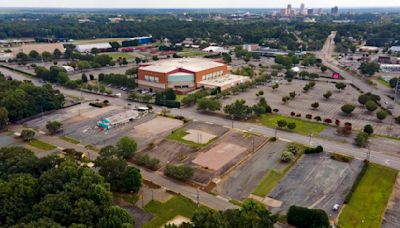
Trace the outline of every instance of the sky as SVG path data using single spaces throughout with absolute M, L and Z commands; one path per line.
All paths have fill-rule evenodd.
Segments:
M 298 8 L 301 3 L 305 4 L 306 8 L 314 8 L 319 7 L 326 8 L 335 6 L 344 7 L 385 7 L 396 6 L 400 7 L 400 0 L 0 0 L 0 7 L 44 7 L 67 8 L 284 8 L 287 4 L 291 3 L 293 7 Z

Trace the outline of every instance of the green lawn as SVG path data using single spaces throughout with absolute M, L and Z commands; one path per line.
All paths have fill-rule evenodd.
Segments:
M 128 60 L 133 58 L 132 54 L 128 53 L 116 52 L 114 53 L 104 53 L 107 55 L 113 58 L 113 60 L 117 60 L 119 58 L 124 58 L 128 59 Z
M 177 94 L 176 97 L 177 102 L 178 101 L 182 101 L 183 98 L 187 96 L 185 93 L 185 95 Z
M 42 141 L 35 139 L 33 139 L 30 143 L 29 141 L 29 145 L 34 147 L 45 151 L 49 151 L 55 149 L 56 149 L 56 147 L 52 145 Z
M 207 53 L 200 51 L 185 51 L 181 52 L 178 52 L 178 55 L 182 57 L 203 57 L 207 55 Z
M 182 129 L 178 129 L 174 131 L 174 132 L 167 136 L 167 140 L 168 139 L 180 142 L 185 144 L 193 148 L 197 148 L 198 149 L 206 146 L 210 144 L 215 141 L 216 138 L 212 139 L 207 143 L 205 144 L 201 144 L 190 141 L 183 139 L 183 137 L 184 137 L 189 134 L 190 133 L 188 133 Z
M 271 192 L 274 188 L 285 176 L 294 165 L 304 152 L 304 146 L 300 144 L 293 144 L 299 147 L 300 151 L 298 155 L 296 156 L 295 160 L 288 164 L 288 166 L 282 171 L 284 172 L 279 172 L 274 169 L 270 170 L 268 170 L 266 174 L 261 181 L 257 186 L 252 193 L 253 194 L 258 196 L 263 197 L 267 196 L 269 192 Z
M 262 114 L 257 120 L 263 125 L 271 128 L 275 128 L 277 125 L 277 121 L 280 120 L 286 120 L 288 124 L 289 123 L 293 122 L 296 124 L 296 128 L 293 130 L 290 130 L 294 132 L 305 135 L 311 135 L 309 134 L 317 135 L 323 131 L 327 128 L 327 126 L 321 123 L 314 122 L 286 116 L 277 114 Z
M 156 228 L 160 227 L 170 220 L 174 218 L 175 216 L 180 215 L 191 219 L 195 210 L 197 209 L 197 205 L 189 199 L 181 196 L 175 196 L 169 200 L 165 204 L 157 201 L 152 201 L 147 204 L 144 209 L 148 212 L 153 213 L 154 217 L 151 221 L 143 226 L 143 228 Z
M 375 164 L 369 164 L 366 172 L 356 188 L 348 205 L 345 206 L 342 211 L 339 218 L 339 226 L 343 228 L 349 227 L 380 227 L 383 215 L 394 184 L 397 176 L 397 171 L 390 168 Z
M 383 77 L 379 77 L 377 80 L 379 83 L 389 88 L 391 88 L 390 83 L 382 78 Z
M 59 138 L 70 143 L 75 144 L 79 144 L 80 142 L 80 141 L 71 137 L 67 136 L 60 136 Z

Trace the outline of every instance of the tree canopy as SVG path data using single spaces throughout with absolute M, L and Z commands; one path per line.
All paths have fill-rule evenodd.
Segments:
M 39 159 L 30 151 L 23 148 L 13 147 L 0 149 L 0 194 L 0 226 L 9 227 L 13 226 L 20 227 L 68 227 L 72 225 L 76 227 L 133 227 L 134 222 L 127 212 L 113 204 L 112 197 L 109 186 L 99 174 L 87 167 L 79 165 L 74 161 L 62 159 L 54 156 Z

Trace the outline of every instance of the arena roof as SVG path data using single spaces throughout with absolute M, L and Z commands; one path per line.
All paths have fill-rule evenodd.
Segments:
M 226 64 L 220 63 L 210 59 L 196 58 L 176 58 L 172 59 L 162 60 L 155 62 L 148 63 L 151 65 L 139 67 L 142 70 L 152 71 L 162 73 L 167 73 L 180 68 L 183 69 L 193 72 L 198 72 L 209 69 L 221 66 L 223 66 Z

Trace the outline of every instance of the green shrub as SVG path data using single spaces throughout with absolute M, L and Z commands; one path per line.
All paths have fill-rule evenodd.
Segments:
M 166 169 L 165 167 L 164 173 L 165 175 L 173 178 L 178 180 L 185 181 L 189 180 L 193 175 L 194 173 L 194 169 L 191 167 L 187 165 L 180 165 L 176 166 L 171 164 L 167 164 Z
M 330 156 L 330 158 L 335 160 L 347 163 L 351 162 L 353 159 L 352 157 L 336 153 L 332 153 Z
M 365 160 L 362 168 L 353 184 L 351 189 L 347 195 L 346 196 L 344 202 L 345 204 L 349 203 L 351 199 L 353 194 L 357 187 L 359 183 L 365 174 L 368 168 L 369 162 Z
M 287 220 L 289 224 L 297 227 L 324 228 L 329 228 L 330 226 L 329 218 L 326 212 L 320 209 L 310 209 L 293 205 L 289 209 L 289 210 L 287 214 Z
M 304 151 L 305 154 L 310 154 L 319 153 L 323 152 L 323 147 L 320 145 L 314 148 L 306 148 Z

